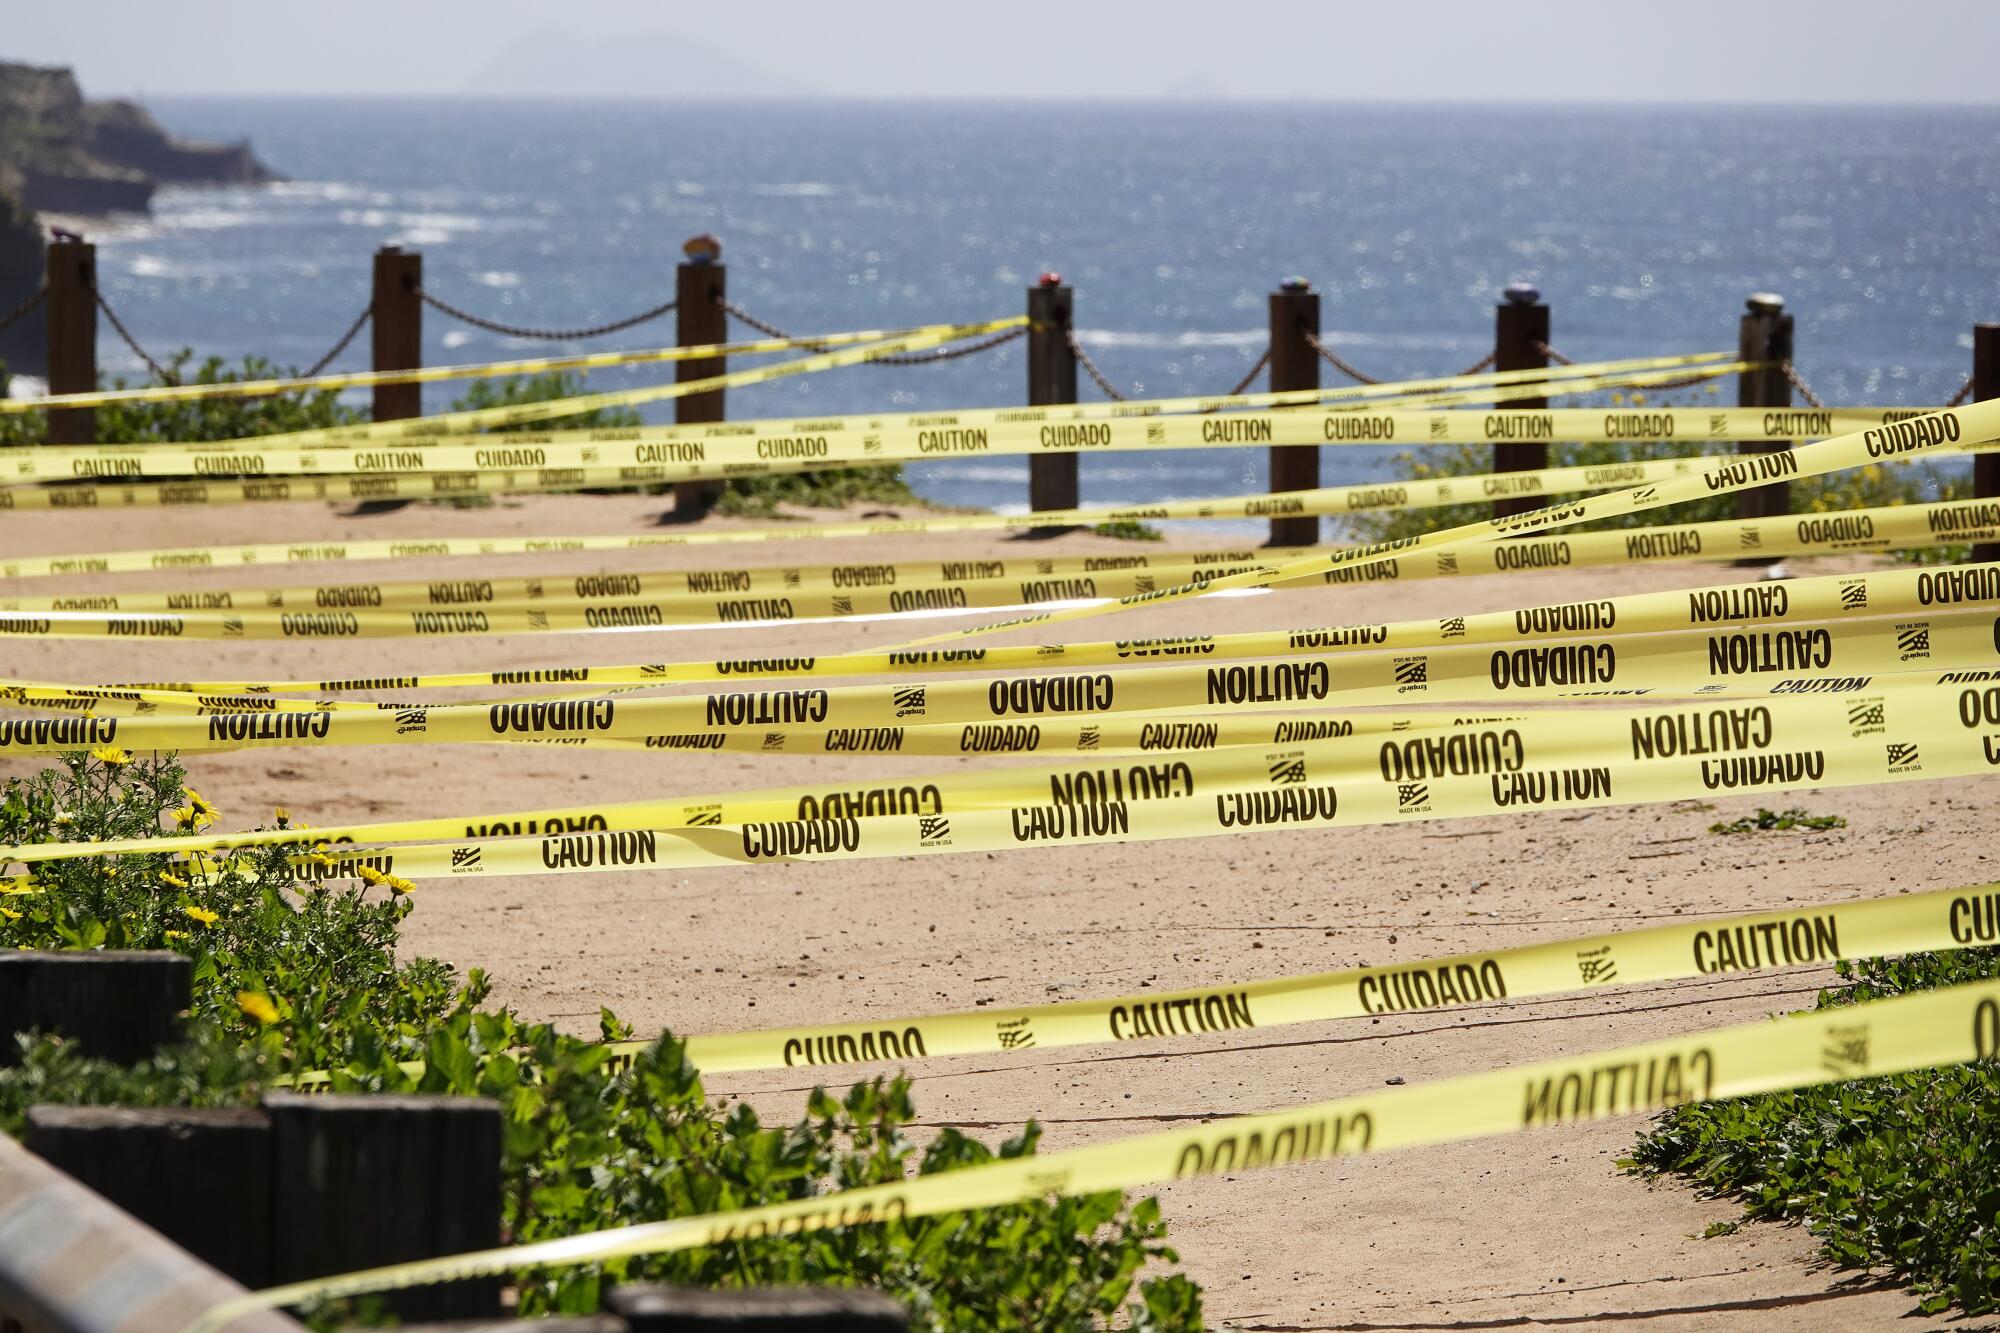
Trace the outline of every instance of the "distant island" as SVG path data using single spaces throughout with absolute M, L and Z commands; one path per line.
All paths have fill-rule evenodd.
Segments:
M 142 106 L 128 100 L 85 100 L 73 70 L 0 62 L 0 313 L 10 309 L 37 289 L 42 279 L 45 238 L 37 213 L 90 216 L 146 211 L 159 184 L 255 185 L 283 179 L 258 159 L 247 141 L 223 144 L 183 140 L 166 131 Z M 0 333 L 0 359 L 13 369 L 40 374 L 44 358 L 43 322 L 38 312 Z

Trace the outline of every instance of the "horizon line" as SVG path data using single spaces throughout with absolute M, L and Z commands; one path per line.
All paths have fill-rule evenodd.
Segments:
M 2000 95 L 1988 100 L 1892 99 L 1842 102 L 1765 98 L 1738 98 L 1706 100 L 1587 97 L 1406 96 L 1391 94 L 1371 97 L 1309 96 L 1294 97 L 1220 92 L 1079 95 L 904 93 L 881 94 L 830 92 L 675 94 L 563 92 L 397 91 L 194 90 L 169 88 L 124 90 L 99 94 L 99 98 L 258 98 L 284 102 L 318 100 L 516 102 L 596 104 L 623 103 L 696 104 L 811 103 L 1013 105 L 1154 105 L 1170 103 L 1197 109 L 1216 104 L 1278 108 L 1308 106 L 1484 107 L 1630 109 L 1674 109 L 1785 108 L 1807 110 L 2000 110 Z

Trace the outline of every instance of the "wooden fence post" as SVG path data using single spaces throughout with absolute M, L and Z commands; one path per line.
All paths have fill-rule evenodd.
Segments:
M 1030 407 L 1073 404 L 1077 401 L 1078 365 L 1072 346 L 1074 302 L 1072 288 L 1064 284 L 1059 274 L 1047 271 L 1027 291 L 1027 394 Z M 1077 454 L 1039 454 L 1029 455 L 1029 501 L 1032 512 L 1072 509 L 1079 506 L 1079 460 Z M 1054 527 L 1031 529 L 1031 534 L 1052 535 L 1065 529 Z
M 392 1263 L 491 1248 L 500 1243 L 502 1123 L 497 1103 L 472 1097 L 268 1094 L 263 1101 L 272 1125 L 273 1281 L 286 1283 Z M 386 1303 L 404 1319 L 485 1318 L 499 1312 L 500 1279 L 487 1278 L 414 1288 L 389 1295 Z
M 1526 283 L 1511 283 L 1504 291 L 1505 300 L 1495 308 L 1494 371 L 1546 369 L 1550 361 L 1545 350 L 1550 340 L 1550 307 L 1540 301 L 1540 291 Z M 1501 441 L 1494 444 L 1493 469 L 1496 473 L 1540 470 L 1549 466 L 1546 441 L 1519 442 Z M 1540 495 L 1505 496 L 1494 500 L 1493 515 L 1497 518 L 1545 507 L 1548 499 Z M 1548 407 L 1547 397 L 1509 399 L 1498 406 L 1511 410 L 1539 410 Z
M 47 377 L 49 394 L 90 392 L 98 388 L 96 354 L 97 321 L 95 245 L 78 239 L 50 242 L 46 252 L 48 294 L 46 298 Z M 96 411 L 90 408 L 71 408 L 48 413 L 48 441 L 53 444 L 80 444 L 96 442 Z
M 422 366 L 422 255 L 393 245 L 380 248 L 374 255 L 371 326 L 372 369 L 379 370 L 417 369 Z M 414 383 L 374 385 L 372 420 L 385 421 L 406 419 L 422 416 L 422 385 Z
M 685 259 L 677 266 L 676 297 L 677 345 L 684 347 L 719 344 L 727 341 L 726 266 L 720 261 L 721 245 L 717 238 L 704 234 L 689 239 L 683 246 Z M 674 487 L 674 513 L 681 518 L 698 518 L 710 510 L 723 493 L 726 483 L 719 479 L 677 482 Z M 725 421 L 725 390 L 717 389 L 674 399 L 677 424 L 696 424 Z M 727 361 L 724 356 L 676 362 L 676 384 L 727 374 Z
M 1320 298 L 1305 278 L 1287 277 L 1269 297 L 1269 387 L 1272 392 L 1320 388 L 1320 359 L 1307 337 L 1317 338 L 1320 332 Z M 1269 451 L 1269 492 L 1317 489 L 1320 484 L 1320 445 L 1272 446 Z M 1319 542 L 1322 519 L 1316 515 L 1274 517 L 1270 522 L 1269 546 L 1312 546 Z
M 0 1068 L 18 1063 L 15 1034 L 32 1030 L 60 1034 L 92 1056 L 127 1064 L 142 1060 L 177 1037 L 179 1016 L 191 1005 L 192 964 L 188 958 L 168 952 L 112 951 L 43 952 L 0 952 L 0 1057 Z
M 1762 368 L 1738 373 L 1739 407 L 1788 407 L 1791 403 L 1791 385 L 1783 367 L 1793 359 L 1794 317 L 1784 312 L 1783 296 L 1769 293 L 1755 293 L 1746 300 L 1747 313 L 1740 320 L 1739 359 L 1769 363 Z M 1790 512 L 1789 482 L 1778 482 L 1737 492 L 1737 517 L 1746 520 L 1783 515 Z M 1779 443 L 1739 441 L 1738 454 L 1760 454 L 1791 448 L 1790 442 Z M 1771 557 L 1752 557 L 1735 562 L 1743 567 L 1776 564 Z
M 2000 323 L 1984 323 L 1975 325 L 1973 351 L 1973 401 L 2000 399 Z M 1982 499 L 2000 499 L 2000 451 L 1975 454 L 1973 466 L 1973 496 Z M 2000 561 L 2000 541 L 1974 544 L 1971 558 L 1975 561 Z
M 34 1106 L 27 1111 L 23 1146 L 230 1278 L 252 1289 L 271 1286 L 271 1233 L 270 1130 L 267 1115 L 253 1108 L 135 1108 L 92 1106 Z
M 907 1333 L 908 1313 L 900 1303 L 880 1292 L 861 1289 L 803 1288 L 768 1288 L 709 1290 L 647 1286 L 614 1288 L 605 1304 L 624 1320 L 631 1333 Z

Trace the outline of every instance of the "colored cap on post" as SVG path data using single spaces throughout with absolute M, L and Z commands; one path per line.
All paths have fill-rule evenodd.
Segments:
M 696 264 L 710 264 L 716 262 L 720 257 L 722 247 L 719 239 L 712 234 L 702 233 L 687 240 L 682 247 L 688 263 Z
M 1037 285 L 1044 287 L 1054 287 L 1062 285 L 1063 280 L 1061 275 L 1057 272 L 1051 270 L 1042 272 L 1037 280 Z
M 1504 297 L 1508 304 L 1519 306 L 1531 306 L 1539 302 L 1541 294 L 1537 288 L 1531 284 L 1523 282 L 1514 282 L 1507 285 L 1503 292 Z
M 1309 292 L 1311 288 L 1310 281 L 1301 276 L 1293 275 L 1280 280 L 1279 288 L 1280 292 L 1295 293 Z
M 1782 312 L 1784 305 L 1784 299 L 1779 293 L 1759 292 L 1749 296 L 1746 301 L 1746 307 L 1752 314 L 1774 314 Z

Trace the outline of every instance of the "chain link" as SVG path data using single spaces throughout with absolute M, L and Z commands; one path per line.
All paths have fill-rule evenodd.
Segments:
M 95 302 L 126 346 L 147 366 L 152 374 L 166 384 L 179 384 L 178 377 L 151 356 L 137 341 L 99 290 L 93 289 Z
M 1573 366 L 1578 364 L 1575 360 L 1562 353 L 1545 342 L 1537 340 L 1533 345 L 1539 353 L 1549 360 L 1561 366 Z
M 43 285 L 12 310 L 0 318 L 0 330 L 4 330 L 23 319 L 43 302 L 49 292 L 47 286 Z
M 1250 385 L 1268 366 L 1271 356 L 1269 345 L 1238 382 L 1225 395 L 1231 397 L 1242 394 Z
M 1355 368 L 1341 358 L 1320 340 L 1318 336 L 1308 331 L 1302 335 L 1308 344 L 1318 355 L 1337 370 L 1360 384 L 1369 385 L 1379 384 L 1384 382 Z
M 444 314 L 474 327 L 501 335 L 532 340 L 555 341 L 579 341 L 619 332 L 658 318 L 676 309 L 677 301 L 671 300 L 627 318 L 591 327 L 571 329 L 539 329 L 510 325 L 480 317 L 444 301 L 425 290 L 419 288 L 417 295 L 421 301 Z
M 1974 390 L 1975 384 L 1974 376 L 1969 375 L 1964 382 L 1950 400 L 1945 403 L 1944 407 L 1948 409 L 1957 407 L 1967 401 Z
M 1100 370 L 1076 337 L 1073 329 L 1065 329 L 1065 336 L 1069 349 L 1076 360 L 1107 398 L 1115 402 L 1129 401 L 1128 395 L 1117 389 Z
M 372 303 L 364 307 L 353 323 L 327 353 L 301 373 L 301 378 L 312 378 L 321 374 L 333 360 L 341 354 L 365 326 L 373 314 Z
M 1497 353 L 1490 353 L 1458 373 L 1454 378 L 1462 378 L 1478 374 L 1493 366 L 1497 360 Z
M 1823 409 L 1825 405 L 1801 377 L 1792 362 L 1788 359 L 1781 364 L 1782 371 L 1790 385 L 1799 392 L 1808 406 L 1817 409 Z
M 1006 344 L 1026 334 L 1026 327 L 1016 327 L 970 344 L 912 353 L 887 355 L 868 359 L 867 365 L 918 365 L 953 360 L 972 355 Z M 758 318 L 727 298 L 717 297 L 717 303 L 726 313 L 768 337 L 794 340 L 807 350 L 826 351 L 830 345 L 815 339 L 799 338 L 768 322 Z

